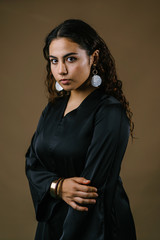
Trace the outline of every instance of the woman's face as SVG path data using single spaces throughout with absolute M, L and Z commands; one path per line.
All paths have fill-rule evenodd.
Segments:
M 90 56 L 87 55 L 86 50 L 83 49 L 76 43 L 67 38 L 60 38 L 52 41 L 49 47 L 49 57 L 51 64 L 51 71 L 56 81 L 62 86 L 64 90 L 68 91 L 75 90 L 81 86 L 88 78 L 90 74 L 91 66 L 93 63 L 94 58 L 94 54 Z

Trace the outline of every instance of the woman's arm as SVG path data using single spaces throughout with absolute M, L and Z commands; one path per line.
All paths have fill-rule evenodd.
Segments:
M 57 172 L 51 172 L 47 169 L 36 155 L 35 150 L 35 142 L 37 137 L 42 129 L 44 124 L 43 124 L 51 103 L 49 103 L 45 108 L 42 113 L 35 133 L 34 134 L 32 138 L 31 143 L 25 156 L 26 157 L 26 161 L 25 170 L 29 183 L 31 193 L 35 209 L 37 221 L 45 221 L 49 219 L 55 206 L 60 200 L 52 198 L 50 195 L 49 191 L 51 183 L 55 180 L 59 178 L 59 176 L 55 173 Z
M 83 235 L 81 231 L 82 227 L 87 230 L 90 227 L 85 224 L 92 221 L 96 223 L 101 225 L 103 221 L 103 213 L 99 213 L 102 209 L 103 203 L 103 197 L 104 189 L 111 188 L 110 195 L 114 190 L 114 186 L 113 182 L 117 181 L 119 174 L 121 162 L 128 142 L 129 132 L 129 123 L 125 112 L 120 103 L 116 104 L 103 105 L 99 110 L 96 115 L 94 131 L 92 140 L 87 153 L 85 166 L 81 176 L 91 181 L 91 185 L 98 189 L 99 196 L 96 203 L 93 207 L 89 206 L 88 205 L 89 211 L 82 213 L 70 207 L 67 216 L 64 223 L 63 233 L 60 240 L 64 240 L 75 239 L 79 233 Z M 96 235 L 96 229 L 99 229 L 100 226 L 95 227 L 94 231 Z M 63 186 L 62 184 L 62 197 L 63 195 Z M 108 199 L 111 199 L 111 196 L 108 196 Z
M 36 156 L 35 152 L 34 151 L 34 146 L 35 138 L 36 134 L 35 133 L 32 139 L 31 144 L 25 156 L 26 158 L 26 167 L 25 169 L 28 180 L 33 202 L 34 204 L 36 215 L 36 219 L 39 221 L 44 221 L 49 219 L 54 208 L 58 202 L 58 200 L 52 198 L 49 193 L 49 189 L 51 184 L 54 180 L 58 179 L 58 177 L 56 173 L 50 172 L 45 168 Z

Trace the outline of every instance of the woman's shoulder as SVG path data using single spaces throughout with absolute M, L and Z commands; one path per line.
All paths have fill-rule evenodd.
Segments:
M 43 111 L 44 113 L 45 114 L 53 108 L 54 108 L 62 104 L 66 98 L 66 96 L 62 97 L 58 97 L 53 100 L 55 101 L 48 101 L 48 102 L 45 107 Z
M 49 101 L 44 108 L 42 112 L 42 116 L 45 116 L 47 113 L 52 107 L 53 103 L 50 101 Z
M 109 106 L 112 105 L 110 106 L 117 105 L 121 105 L 121 102 L 116 98 L 115 97 L 104 92 L 101 93 L 100 104 L 103 106 Z
M 122 111 L 125 116 L 126 114 L 126 112 L 123 106 L 119 100 L 113 96 L 106 93 L 102 93 L 100 99 L 99 103 L 97 107 L 96 113 L 97 117 L 98 117 L 106 116 L 107 119 L 109 116 L 114 114 L 114 116 L 119 117 L 120 115 L 121 117 Z

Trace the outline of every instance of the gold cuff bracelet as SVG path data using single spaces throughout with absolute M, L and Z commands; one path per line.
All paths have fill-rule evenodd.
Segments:
M 57 190 L 58 184 L 62 178 L 60 178 L 56 180 L 51 183 L 50 190 L 50 195 L 55 198 L 57 198 Z

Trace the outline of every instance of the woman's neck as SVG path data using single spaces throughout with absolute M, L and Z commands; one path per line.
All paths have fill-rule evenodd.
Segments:
M 72 90 L 70 94 L 70 99 L 71 103 L 73 101 L 83 101 L 89 94 L 95 90 L 95 89 L 94 87 L 90 87 L 82 90 Z

